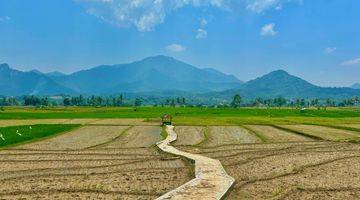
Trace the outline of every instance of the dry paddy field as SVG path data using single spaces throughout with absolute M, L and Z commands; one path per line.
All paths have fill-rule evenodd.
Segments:
M 326 140 L 333 141 L 354 140 L 359 140 L 360 136 L 359 132 L 352 131 L 333 128 L 323 126 L 309 125 L 281 125 L 280 128 L 282 128 L 286 130 L 297 132 L 301 134 L 301 133 L 310 137 Z
M 240 199 L 360 199 L 360 144 L 352 143 L 318 140 L 271 126 L 254 125 L 244 126 L 249 132 L 244 131 L 239 127 L 209 127 L 208 138 L 203 143 L 193 146 L 185 146 L 177 147 L 183 150 L 199 154 L 220 160 L 229 175 L 235 178 L 236 183 L 226 198 L 231 200 Z M 349 132 L 345 130 L 336 129 L 324 127 L 307 127 L 306 131 L 316 128 L 330 132 L 332 134 L 339 134 L 336 138 L 348 136 Z M 265 138 L 267 143 L 259 143 L 259 139 L 246 140 L 236 139 L 245 133 L 247 134 L 253 134 L 253 137 L 248 136 L 245 138 L 252 138 L 260 135 Z M 315 129 L 314 134 L 320 134 L 321 131 Z M 224 137 L 219 140 L 217 133 Z M 295 129 L 299 131 L 304 131 L 304 129 Z M 360 134 L 355 132 L 353 134 Z
M 135 119 L 129 119 L 125 118 L 121 119 L 90 119 L 85 118 L 83 119 L 32 119 L 10 120 L 0 120 L 0 127 L 13 126 L 23 125 L 44 124 L 79 124 L 88 125 L 86 124 L 95 125 L 157 125 L 160 123 L 156 122 L 149 122 L 144 119 L 137 118 Z
M 179 157 L 163 153 L 153 146 L 160 139 L 161 127 L 147 124 L 129 124 L 115 125 L 113 121 L 107 120 L 97 124 L 83 126 L 71 132 L 41 141 L 26 144 L 0 151 L 0 199 L 153 199 L 183 184 L 193 178 L 193 165 Z M 182 126 L 174 127 L 179 139 L 172 144 L 182 150 L 203 155 L 220 160 L 229 175 L 235 178 L 236 182 L 226 199 L 360 199 L 360 143 L 338 142 L 360 136 L 359 132 L 319 126 L 300 125 L 272 126 L 256 125 L 241 126 Z
M 74 131 L 41 141 L 26 144 L 0 151 L 0 199 L 153 199 L 186 182 L 192 178 L 192 169 L 190 164 L 180 158 L 163 153 L 151 146 L 160 139 L 161 128 L 157 126 L 111 126 L 97 125 L 95 126 L 85 126 Z

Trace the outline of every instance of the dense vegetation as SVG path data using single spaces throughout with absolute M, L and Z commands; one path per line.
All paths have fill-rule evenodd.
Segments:
M 317 98 L 309 99 L 300 98 L 292 99 L 287 99 L 281 96 L 273 98 L 265 98 L 245 99 L 239 94 L 235 94 L 232 99 L 225 101 L 213 101 L 189 98 L 183 96 L 163 98 L 149 97 L 131 97 L 127 98 L 122 94 L 115 96 L 85 96 L 81 95 L 77 96 L 59 96 L 45 97 L 32 95 L 17 97 L 0 97 L 0 106 L 77 106 L 93 106 L 97 107 L 106 106 L 118 107 L 141 106 L 170 106 L 174 107 L 178 106 L 199 107 L 205 106 L 210 107 L 235 107 L 233 108 L 242 107 L 307 107 L 311 106 L 318 107 L 335 107 L 356 106 L 360 106 L 360 97 L 356 97 L 341 99 L 330 99 L 332 98 L 322 99 Z
M 23 126 L 19 126 L 1 127 L 0 130 L 0 148 L 5 146 L 12 145 L 28 141 L 33 141 L 39 139 L 57 134 L 71 130 L 79 126 L 80 125 L 66 124 L 53 124 L 51 125 L 39 124 L 37 125 L 33 125 L 29 126 L 27 125 Z

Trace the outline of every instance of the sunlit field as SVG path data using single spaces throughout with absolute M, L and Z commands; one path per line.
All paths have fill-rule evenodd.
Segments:
M 316 124 L 330 124 L 328 125 L 343 124 L 360 123 L 360 109 L 355 107 L 351 108 L 328 108 L 319 110 L 315 108 L 310 108 L 305 110 L 301 110 L 293 108 L 240 108 L 236 109 L 232 108 L 178 107 L 140 107 L 136 108 L 130 107 L 101 107 L 97 108 L 91 107 L 64 107 L 44 108 L 22 107 L 7 107 L 4 111 L 0 112 L 0 119 L 61 119 L 84 118 L 94 119 L 101 118 L 141 118 L 148 121 L 160 121 L 160 117 L 164 114 L 169 114 L 173 116 L 174 123 L 178 125 L 228 125 L 251 124 Z

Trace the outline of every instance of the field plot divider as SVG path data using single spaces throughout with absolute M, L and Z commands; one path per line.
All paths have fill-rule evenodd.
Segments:
M 195 178 L 175 189 L 157 198 L 156 200 L 175 199 L 215 199 L 219 200 L 224 198 L 232 187 L 235 182 L 235 179 L 227 174 L 220 161 L 196 154 L 193 154 L 181 151 L 169 144 L 177 139 L 177 135 L 174 131 L 174 126 L 166 126 L 166 130 L 168 134 L 167 138 L 157 143 L 158 147 L 165 152 L 177 155 L 182 156 L 195 162 Z

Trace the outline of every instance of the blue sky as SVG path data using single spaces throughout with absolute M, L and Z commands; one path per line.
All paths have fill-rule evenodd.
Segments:
M 0 63 L 9 63 L 12 67 L 22 70 L 36 69 L 46 72 L 57 70 L 67 73 L 103 64 L 113 64 L 130 62 L 149 56 L 162 54 L 174 57 L 199 67 L 211 67 L 232 74 L 245 81 L 277 69 L 282 69 L 318 85 L 325 86 L 348 86 L 360 81 L 360 1 L 355 0 L 184 0 L 17 0 L 0 0 Z

